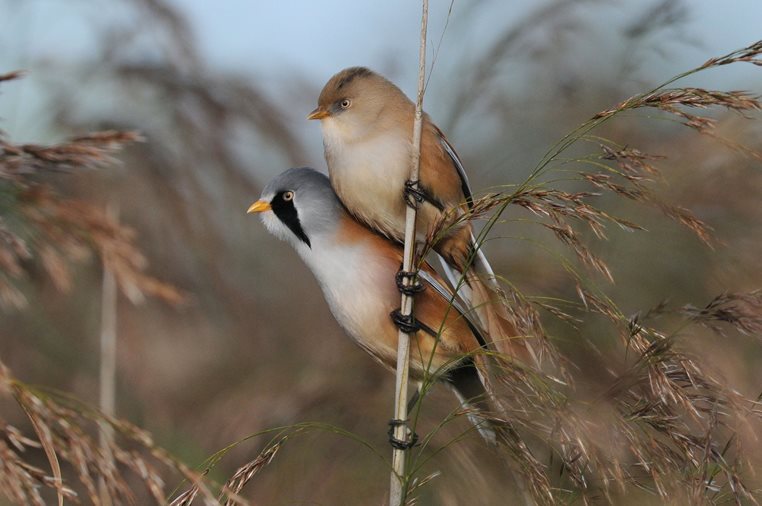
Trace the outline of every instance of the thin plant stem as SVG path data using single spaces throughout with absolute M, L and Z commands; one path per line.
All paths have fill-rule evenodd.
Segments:
M 420 152 L 422 125 L 422 106 L 425 89 L 425 70 L 428 11 L 428 0 L 422 0 L 422 14 L 419 53 L 418 84 L 413 133 L 413 146 L 409 179 L 417 190 L 420 164 Z M 410 351 L 410 335 L 400 330 L 398 337 L 398 348 L 396 372 L 394 418 L 398 420 L 407 420 L 407 414 Z M 400 506 L 404 503 L 406 485 L 405 462 L 406 450 L 394 447 L 392 457 L 392 467 L 389 506 Z M 410 272 L 414 265 L 416 208 L 408 204 L 406 211 L 406 220 L 403 263 L 403 270 Z M 413 314 L 413 297 L 403 293 L 401 297 L 401 315 L 406 316 Z M 398 423 L 394 428 L 394 437 L 399 440 L 407 440 L 407 425 Z
M 99 406 L 102 413 L 110 418 L 115 416 L 116 383 L 117 309 L 117 290 L 116 281 L 113 273 L 104 262 L 103 269 L 101 304 L 100 362 L 100 391 Z M 100 449 L 105 459 L 113 466 L 113 455 L 111 449 L 114 436 L 114 428 L 108 423 L 101 421 L 100 426 L 99 439 Z M 101 504 L 109 506 L 113 503 L 103 476 L 99 481 L 99 493 Z M 107 207 L 107 215 L 116 222 L 118 218 L 118 207 L 113 203 Z

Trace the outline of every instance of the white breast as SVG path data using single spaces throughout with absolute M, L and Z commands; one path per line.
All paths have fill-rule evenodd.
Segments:
M 402 191 L 409 174 L 411 147 L 409 135 L 393 130 L 388 130 L 374 136 L 350 140 L 339 124 L 331 119 L 322 121 L 324 143 L 331 181 L 334 189 L 346 207 L 357 217 L 379 230 L 394 238 L 401 239 L 404 235 L 405 206 Z
M 314 273 L 336 320 L 354 340 L 376 358 L 383 357 L 394 359 L 397 350 L 379 336 L 382 326 L 388 326 L 391 307 L 398 296 L 393 282 L 396 266 L 390 265 L 388 259 L 372 255 L 366 245 L 362 243 L 351 245 L 338 245 L 330 238 L 320 238 L 314 242 L 311 249 L 305 245 L 297 248 L 300 255 Z

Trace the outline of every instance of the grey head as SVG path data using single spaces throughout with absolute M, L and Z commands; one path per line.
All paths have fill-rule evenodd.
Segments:
M 328 177 L 313 168 L 290 168 L 273 179 L 263 189 L 260 199 L 251 206 L 248 212 L 261 213 L 262 220 L 269 231 L 281 239 L 289 241 L 296 247 L 305 245 L 311 249 L 317 237 L 333 233 L 345 211 L 331 187 Z

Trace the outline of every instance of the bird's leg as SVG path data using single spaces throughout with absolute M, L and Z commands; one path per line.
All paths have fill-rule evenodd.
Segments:
M 417 278 L 417 271 L 405 271 L 401 268 L 395 276 L 396 285 L 401 293 L 411 296 L 424 290 L 425 289 L 424 285 L 419 282 Z
M 404 188 L 403 192 L 407 205 L 415 209 L 419 209 L 421 204 L 427 199 L 426 193 L 418 187 L 419 181 L 407 180 L 404 184 Z
M 408 449 L 416 445 L 418 440 L 418 435 L 414 432 L 410 432 L 408 429 L 407 435 L 409 435 L 411 439 L 404 441 L 400 440 L 395 437 L 394 433 L 397 426 L 407 426 L 407 420 L 392 419 L 389 423 L 390 428 L 388 432 L 389 440 L 390 443 L 394 448 L 404 450 Z M 407 404 L 407 413 L 411 413 L 420 398 L 421 385 L 419 382 L 418 386 Z

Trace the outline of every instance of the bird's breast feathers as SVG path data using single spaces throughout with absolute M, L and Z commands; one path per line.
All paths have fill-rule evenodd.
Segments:
M 315 275 L 334 316 L 340 325 L 358 344 L 380 360 L 396 356 L 396 342 L 390 342 L 394 335 L 385 336 L 387 330 L 392 329 L 388 314 L 399 297 L 394 284 L 394 273 L 398 267 L 389 259 L 372 254 L 368 249 L 369 245 L 362 241 L 351 244 L 339 244 L 332 239 L 324 244 L 317 244 L 311 249 L 302 249 L 303 257 Z
M 409 174 L 411 147 L 408 137 L 400 132 L 386 131 L 370 137 L 347 142 L 338 131 L 340 127 L 331 127 L 329 123 L 324 128 L 324 143 L 332 186 L 346 207 L 360 220 L 394 238 L 398 238 L 404 235 L 405 202 L 401 191 Z

